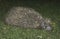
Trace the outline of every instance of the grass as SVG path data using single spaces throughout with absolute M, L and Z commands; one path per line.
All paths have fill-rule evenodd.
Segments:
M 9 1 L 1 1 L 0 4 L 0 39 L 60 39 L 60 4 L 56 3 L 51 3 L 53 2 L 49 3 L 51 2 L 45 3 L 44 3 L 37 1 L 18 1 L 14 0 L 16 1 L 11 0 Z M 33 8 L 41 14 L 42 14 L 43 17 L 51 18 L 53 22 L 53 24 L 54 30 L 50 32 L 48 31 L 35 29 L 23 29 L 18 27 L 10 26 L 5 25 L 3 21 L 1 20 L 3 20 L 5 15 L 10 8 L 15 6 L 22 6 L 29 7 Z

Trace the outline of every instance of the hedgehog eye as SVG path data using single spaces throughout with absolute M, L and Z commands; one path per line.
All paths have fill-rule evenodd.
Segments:
M 50 26 L 46 23 L 44 23 L 45 28 L 47 28 L 47 26 Z

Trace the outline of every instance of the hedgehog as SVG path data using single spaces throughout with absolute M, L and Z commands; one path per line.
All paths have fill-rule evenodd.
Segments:
M 8 25 L 18 26 L 22 28 L 32 28 L 41 29 L 48 30 L 52 30 L 51 24 L 51 20 L 50 20 L 47 18 L 43 18 L 41 14 L 34 9 L 25 7 L 14 7 L 10 9 L 7 13 L 4 20 L 6 21 L 4 22 Z

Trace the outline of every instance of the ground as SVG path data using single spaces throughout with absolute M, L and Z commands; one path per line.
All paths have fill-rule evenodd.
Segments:
M 60 39 L 60 4 L 58 3 L 51 2 L 45 3 L 41 2 L 41 3 L 37 1 L 1 1 L 0 4 L 0 39 Z M 17 27 L 12 26 L 8 26 L 3 23 L 5 22 L 1 20 L 3 20 L 5 15 L 10 8 L 14 6 L 22 6 L 34 8 L 35 10 L 39 12 L 45 17 L 51 18 L 53 22 L 54 30 L 49 32 L 49 31 L 42 30 L 36 29 L 24 29 Z

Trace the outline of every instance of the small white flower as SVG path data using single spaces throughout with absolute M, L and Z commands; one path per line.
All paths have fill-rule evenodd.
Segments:
M 42 36 L 38 36 L 36 37 L 42 38 Z

